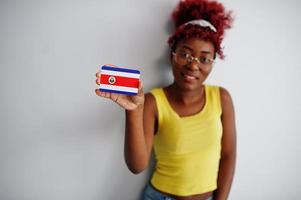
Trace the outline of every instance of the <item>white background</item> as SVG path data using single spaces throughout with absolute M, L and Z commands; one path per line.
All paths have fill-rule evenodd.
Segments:
M 83 1 L 6 1 L 0 0 L 0 87 L 1 91 L 0 118 L 0 200 L 7 200 L 131 200 L 137 199 L 148 178 L 149 172 L 133 175 L 128 170 L 123 159 L 124 111 L 113 103 L 97 97 L 94 93 L 95 85 L 95 74 L 99 65 L 107 63 L 141 69 L 146 92 L 155 86 L 161 86 L 170 83 L 172 79 L 169 69 L 167 39 L 172 28 L 169 16 L 177 1 L 173 0 Z M 225 61 L 218 61 L 207 83 L 223 86 L 229 90 L 235 103 L 238 144 L 237 168 L 230 198 L 234 200 L 275 199 L 301 199 L 300 190 L 301 182 L 300 129 L 301 107 L 301 68 L 300 59 L 301 45 L 299 37 L 301 33 L 301 3 L 296 0 L 273 1 L 269 0 L 237 1 L 224 0 L 225 6 L 233 10 L 236 19 L 232 30 L 228 31 L 224 43 L 226 57 Z

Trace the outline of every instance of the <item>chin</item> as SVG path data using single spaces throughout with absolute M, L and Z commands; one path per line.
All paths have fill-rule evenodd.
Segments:
M 202 83 L 195 84 L 183 83 L 177 83 L 177 84 L 179 87 L 180 88 L 183 90 L 188 91 L 193 91 L 201 89 L 203 85 Z

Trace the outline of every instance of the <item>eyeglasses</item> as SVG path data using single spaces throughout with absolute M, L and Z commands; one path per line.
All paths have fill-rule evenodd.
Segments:
M 173 55 L 176 62 L 177 63 L 180 65 L 186 65 L 192 63 L 194 61 L 196 61 L 198 65 L 198 67 L 204 70 L 210 70 L 214 61 L 213 59 L 205 57 L 198 57 L 200 58 L 194 57 L 190 54 L 185 52 L 179 51 L 177 52 L 172 52 L 172 56 Z

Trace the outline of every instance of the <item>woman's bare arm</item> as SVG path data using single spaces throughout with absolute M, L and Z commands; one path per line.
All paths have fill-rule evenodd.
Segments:
M 234 174 L 235 165 L 236 159 L 236 134 L 235 121 L 234 108 L 231 97 L 228 91 L 223 88 L 220 89 L 221 94 L 222 110 L 222 116 L 221 118 L 223 126 L 222 147 L 220 164 L 218 176 L 218 188 L 215 193 L 214 200 L 226 200 L 229 194 Z
M 126 110 L 126 120 L 125 141 L 124 150 L 125 160 L 130 171 L 136 174 L 141 172 L 147 168 L 150 158 L 153 141 L 154 134 L 155 130 L 156 110 L 155 99 L 150 93 L 145 96 L 145 101 L 144 106 L 140 106 L 134 110 Z
M 139 88 L 137 96 L 129 96 L 121 94 L 103 92 L 96 89 L 95 91 L 98 96 L 110 99 L 120 106 L 125 109 L 126 117 L 125 137 L 124 150 L 124 155 L 126 163 L 130 171 L 137 174 L 143 171 L 148 165 L 152 147 L 154 132 L 155 132 L 156 110 L 156 105 L 154 97 L 150 94 L 144 95 L 142 84 L 143 83 L 139 82 Z M 96 84 L 100 85 L 100 73 L 96 73 Z

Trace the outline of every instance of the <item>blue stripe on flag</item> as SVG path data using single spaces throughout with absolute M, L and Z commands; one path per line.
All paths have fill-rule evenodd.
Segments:
M 99 88 L 99 90 L 103 92 L 116 93 L 128 95 L 133 96 L 138 94 L 136 93 L 128 92 L 115 90 L 111 90 Z
M 138 70 L 131 69 L 121 68 L 115 67 L 105 66 L 105 65 L 100 68 L 103 70 L 109 70 L 113 71 L 124 72 L 131 73 L 140 74 L 140 71 Z

